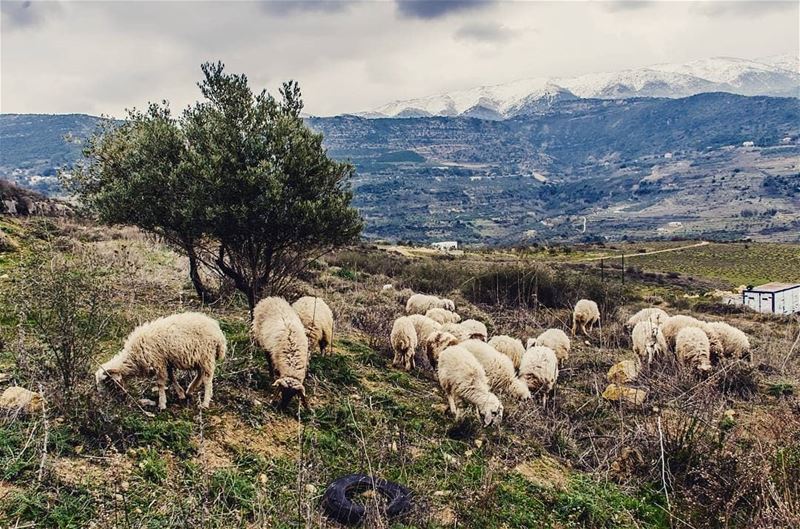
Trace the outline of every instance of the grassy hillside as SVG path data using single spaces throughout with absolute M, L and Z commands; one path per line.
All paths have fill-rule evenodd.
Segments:
M 250 342 L 245 304 L 234 295 L 215 307 L 197 306 L 182 257 L 131 229 L 109 229 L 74 223 L 3 221 L 0 227 L 18 250 L 0 253 L 0 370 L 17 383 L 45 391 L 46 417 L 0 417 L 0 527 L 337 527 L 319 512 L 320 497 L 330 481 L 349 472 L 366 472 L 402 483 L 414 491 L 414 512 L 393 522 L 371 517 L 368 527 L 551 527 L 556 528 L 787 527 L 797 523 L 800 497 L 800 423 L 796 390 L 800 381 L 800 355 L 790 350 L 798 331 L 798 322 L 746 313 L 724 316 L 750 334 L 755 350 L 754 366 L 733 362 L 723 364 L 707 379 L 699 379 L 669 363 L 644 371 L 635 386 L 649 391 L 644 406 L 624 406 L 601 399 L 608 367 L 632 354 L 619 322 L 636 307 L 656 302 L 670 311 L 693 311 L 683 293 L 704 286 L 657 273 L 628 283 L 600 282 L 593 268 L 553 263 L 545 267 L 496 255 L 474 254 L 453 258 L 424 254 L 412 257 L 370 248 L 352 249 L 325 258 L 298 283 L 295 292 L 322 295 L 334 310 L 337 328 L 332 355 L 312 355 L 307 387 L 312 410 L 277 411 L 263 352 Z M 449 414 L 431 372 L 402 372 L 390 366 L 389 330 L 411 290 L 448 294 L 456 301 L 460 315 L 484 320 L 493 334 L 506 333 L 525 338 L 553 325 L 566 329 L 574 296 L 590 295 L 600 301 L 604 316 L 600 333 L 586 341 L 575 340 L 571 358 L 562 370 L 554 405 L 544 410 L 537 399 L 521 406 L 508 401 L 502 427 L 485 431 L 470 417 L 457 424 Z M 220 320 L 229 342 L 229 353 L 216 375 L 214 401 L 207 412 L 177 401 L 171 392 L 167 411 L 150 415 L 135 400 L 151 395 L 148 381 L 126 384 L 129 395 L 96 393 L 90 372 L 121 347 L 122 340 L 136 324 L 170 312 L 202 309 Z M 103 303 L 103 331 L 91 335 L 92 358 L 66 406 L 37 330 L 42 305 L 86 300 L 87 292 Z M 80 286 L 84 290 L 63 288 L 42 296 L 50 282 Z M 365 495 L 361 500 L 371 506 L 378 500 Z M 68 281 L 48 274 L 57 268 Z

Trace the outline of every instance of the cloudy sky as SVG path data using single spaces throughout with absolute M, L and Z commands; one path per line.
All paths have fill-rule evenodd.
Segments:
M 371 109 L 389 101 L 532 77 L 569 76 L 717 56 L 750 58 L 798 52 L 798 1 L 778 2 L 643 2 L 615 1 L 552 2 L 473 0 L 298 1 L 226 2 L 194 1 L 16 2 L 1 0 L 2 21 L 0 36 L 0 112 L 81 113 L 123 116 L 125 108 L 144 106 L 148 101 L 167 99 L 178 110 L 199 97 L 195 84 L 203 61 L 222 60 L 230 71 L 246 73 L 254 86 L 274 90 L 283 79 L 299 80 L 309 114 L 325 115 Z

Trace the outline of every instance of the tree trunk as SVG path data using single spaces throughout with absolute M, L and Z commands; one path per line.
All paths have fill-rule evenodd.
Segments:
M 212 303 L 218 300 L 218 296 L 212 293 L 203 283 L 199 273 L 199 266 L 197 256 L 193 248 L 188 248 L 186 249 L 189 260 L 189 273 L 191 281 L 202 304 L 207 304 Z

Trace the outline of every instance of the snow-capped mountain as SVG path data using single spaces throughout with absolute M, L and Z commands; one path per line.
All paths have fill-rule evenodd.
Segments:
M 360 115 L 369 118 L 386 117 L 466 116 L 488 119 L 503 119 L 533 112 L 540 112 L 561 101 L 579 98 L 617 99 L 636 97 L 660 97 L 677 98 L 708 92 L 727 92 L 745 95 L 760 95 L 800 97 L 800 68 L 796 55 L 778 55 L 757 60 L 717 57 L 680 64 L 661 64 L 643 68 L 604 73 L 589 74 L 571 78 L 538 78 L 515 81 L 510 83 L 466 89 L 428 97 L 393 102 Z

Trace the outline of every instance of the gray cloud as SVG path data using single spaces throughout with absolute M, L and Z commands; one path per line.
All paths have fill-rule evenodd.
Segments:
M 259 4 L 263 10 L 271 14 L 282 16 L 293 15 L 299 13 L 334 13 L 343 11 L 350 8 L 352 4 L 352 0 L 264 0 Z
M 445 16 L 453 12 L 461 11 L 483 7 L 493 2 L 495 0 L 396 0 L 397 8 L 401 15 L 408 18 L 427 19 L 433 19 Z
M 24 28 L 37 26 L 43 22 L 50 14 L 61 10 L 61 5 L 57 2 L 33 2 L 29 0 L 23 1 L 9 0 L 2 0 L 0 3 L 0 14 L 3 26 L 8 29 Z
M 466 24 L 459 28 L 454 35 L 456 39 L 464 41 L 473 41 L 481 43 L 500 43 L 509 41 L 515 37 L 518 31 L 494 22 L 476 22 Z
M 693 11 L 709 17 L 720 16 L 758 16 L 777 11 L 792 10 L 797 10 L 797 1 L 781 1 L 759 0 L 743 1 L 720 1 L 696 3 L 691 4 Z

